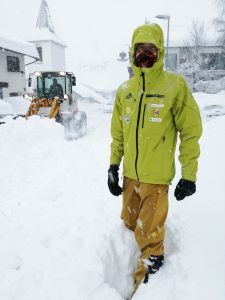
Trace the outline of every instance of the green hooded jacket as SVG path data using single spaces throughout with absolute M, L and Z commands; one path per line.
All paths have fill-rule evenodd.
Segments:
M 123 156 L 123 172 L 126 177 L 137 180 L 144 183 L 161 184 L 170 184 L 175 174 L 175 168 L 174 157 L 177 140 L 178 131 L 180 135 L 180 153 L 179 158 L 182 169 L 182 178 L 191 181 L 196 181 L 196 176 L 200 151 L 198 141 L 202 133 L 202 124 L 199 109 L 183 77 L 163 70 L 164 51 L 165 53 L 164 44 L 163 33 L 159 25 L 155 24 L 147 24 L 137 28 L 133 33 L 131 50 L 132 66 L 134 76 L 119 87 L 115 101 L 111 124 L 111 132 L 112 138 L 111 149 L 110 164 L 120 165 Z M 152 43 L 158 48 L 158 61 L 150 68 L 139 68 L 134 65 L 134 48 L 136 43 Z

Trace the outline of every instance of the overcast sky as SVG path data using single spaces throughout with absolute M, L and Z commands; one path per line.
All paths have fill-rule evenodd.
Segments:
M 79 62 L 84 63 L 95 63 L 112 59 L 117 58 L 118 54 L 122 49 L 127 50 L 127 46 L 130 42 L 132 33 L 135 28 L 144 23 L 146 18 L 153 22 L 159 23 L 163 27 L 165 38 L 167 34 L 167 21 L 154 18 L 158 14 L 168 14 L 171 16 L 170 29 L 170 40 L 182 40 L 187 34 L 188 29 L 191 25 L 193 19 L 198 19 L 201 21 L 205 21 L 208 26 L 209 37 L 213 35 L 211 20 L 217 16 L 217 11 L 213 0 L 139 0 L 62 0 L 47 0 L 54 25 L 56 33 L 65 41 L 68 46 L 67 51 L 67 64 L 75 65 Z M 0 0 L 0 9 L 1 13 L 0 22 L 0 34 L 26 39 L 35 26 L 40 5 L 41 0 Z

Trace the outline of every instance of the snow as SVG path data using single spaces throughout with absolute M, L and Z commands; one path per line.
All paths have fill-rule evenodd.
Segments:
M 194 85 L 195 91 L 200 91 L 211 94 L 215 94 L 221 91 L 221 90 L 225 90 L 225 77 L 222 78 L 217 80 L 209 80 L 203 81 L 201 80 L 199 81 Z
M 36 48 L 33 44 L 19 40 L 16 38 L 10 39 L 6 37 L 2 36 L 0 36 L 0 48 L 9 50 L 26 55 L 34 58 L 39 59 L 39 56 Z
M 96 92 L 92 90 L 87 86 L 86 85 L 79 82 L 77 82 L 75 87 L 73 87 L 73 91 L 80 95 L 81 97 L 85 98 L 89 98 L 98 103 L 100 103 L 104 104 L 108 101 L 105 98 Z
M 53 120 L 32 117 L 27 121 L 21 118 L 0 126 L 0 164 L 1 168 L 0 191 L 0 235 L 1 239 L 0 256 L 0 299 L 7 300 L 87 300 L 122 300 L 130 296 L 133 284 L 132 275 L 136 266 L 139 253 L 132 233 L 120 221 L 121 197 L 113 197 L 109 192 L 107 186 L 107 172 L 109 161 L 110 129 L 111 114 L 103 114 L 101 104 L 82 103 L 79 107 L 87 113 L 88 125 L 87 135 L 80 139 L 68 142 L 64 140 L 64 128 Z M 212 299 L 221 300 L 225 298 L 224 280 L 225 276 L 225 236 L 223 232 L 225 225 L 225 201 L 224 171 L 225 159 L 224 153 L 225 145 L 224 133 L 225 117 L 221 116 L 204 123 L 204 134 L 201 140 L 202 155 L 200 159 L 196 194 L 179 202 L 174 199 L 173 192 L 176 184 L 180 177 L 180 168 L 177 163 L 177 175 L 169 191 L 170 207 L 166 228 L 165 255 L 165 264 L 161 270 L 150 278 L 149 284 L 141 285 L 132 300 L 169 300 Z M 224 92 L 214 95 L 208 95 L 201 93 L 193 94 L 201 106 L 220 103 L 224 97 Z
M 1 115 L 5 115 L 12 114 L 13 113 L 12 106 L 8 103 L 2 100 L 0 100 L 0 117 Z
M 129 79 L 129 76 L 127 68 L 130 62 L 121 62 L 117 60 L 116 56 L 114 60 L 107 60 L 103 62 L 99 56 L 99 62 L 95 63 L 90 63 L 92 62 L 88 60 L 86 64 L 79 64 L 75 69 L 77 78 L 79 78 L 80 82 L 86 83 L 91 86 L 94 86 L 97 90 L 104 91 L 111 91 L 117 89 L 119 85 L 123 82 Z M 87 60 L 89 58 L 87 55 Z M 71 63 L 72 65 L 72 60 Z
M 200 110 L 206 106 L 213 105 L 225 105 L 225 91 L 220 91 L 219 93 L 215 94 L 207 94 L 202 92 L 198 92 L 194 94 L 194 97 L 197 102 L 200 109 Z
M 21 96 L 17 96 L 15 97 L 9 97 L 4 99 L 4 103 L 5 102 L 12 107 L 12 113 L 15 115 L 24 115 L 26 114 L 28 110 L 30 105 L 30 101 L 26 99 Z

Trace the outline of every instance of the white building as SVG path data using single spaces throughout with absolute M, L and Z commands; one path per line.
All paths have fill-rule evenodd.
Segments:
M 64 42 L 56 35 L 46 0 L 42 0 L 36 24 L 36 28 L 30 35 L 29 42 L 33 43 L 37 49 L 40 57 L 40 61 L 30 65 L 28 65 L 26 69 L 27 75 L 35 71 L 54 71 L 65 70 L 65 50 L 66 46 Z
M 186 45 L 180 41 L 178 42 L 171 41 L 168 54 L 168 70 L 180 73 L 185 77 L 192 91 L 201 91 L 197 87 L 199 81 L 206 82 L 212 80 L 221 80 L 225 75 L 225 49 L 222 45 L 218 45 L 215 41 L 207 41 L 204 45 L 200 46 L 192 46 Z
M 215 44 L 217 42 L 209 42 L 204 45 L 198 47 L 197 51 L 198 55 L 202 62 L 201 67 L 201 71 L 210 71 L 215 77 L 220 75 L 221 71 L 224 77 L 225 63 L 225 50 L 223 46 Z M 169 49 L 168 66 L 169 70 L 174 70 L 174 71 L 178 70 L 183 63 L 192 61 L 194 56 L 196 52 L 196 46 L 187 46 L 181 43 L 177 42 L 171 42 Z
M 0 99 L 6 98 L 12 96 L 19 96 L 23 95 L 26 86 L 25 67 L 25 55 L 30 62 L 38 60 L 39 56 L 36 48 L 33 44 L 21 41 L 15 40 L 11 40 L 4 37 L 0 37 Z

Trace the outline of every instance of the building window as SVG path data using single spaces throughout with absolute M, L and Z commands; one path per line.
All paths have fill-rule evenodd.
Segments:
M 175 53 L 168 53 L 168 69 L 171 70 L 176 70 L 177 68 L 177 54 Z
M 8 72 L 20 72 L 20 62 L 19 57 L 9 56 L 7 56 L 7 68 Z
M 216 70 L 225 70 L 225 53 L 223 52 L 221 53 L 202 53 L 200 54 L 202 59 L 202 63 L 201 64 L 202 69 L 207 70 L 211 69 Z
M 15 97 L 20 95 L 16 92 L 11 92 L 13 93 L 9 93 L 10 98 L 11 97 Z
M 42 63 L 43 59 L 42 52 L 42 47 L 36 47 L 37 50 L 39 55 L 39 61 L 41 61 Z
M 0 82 L 0 87 L 3 88 L 8 88 L 9 85 L 8 82 Z

